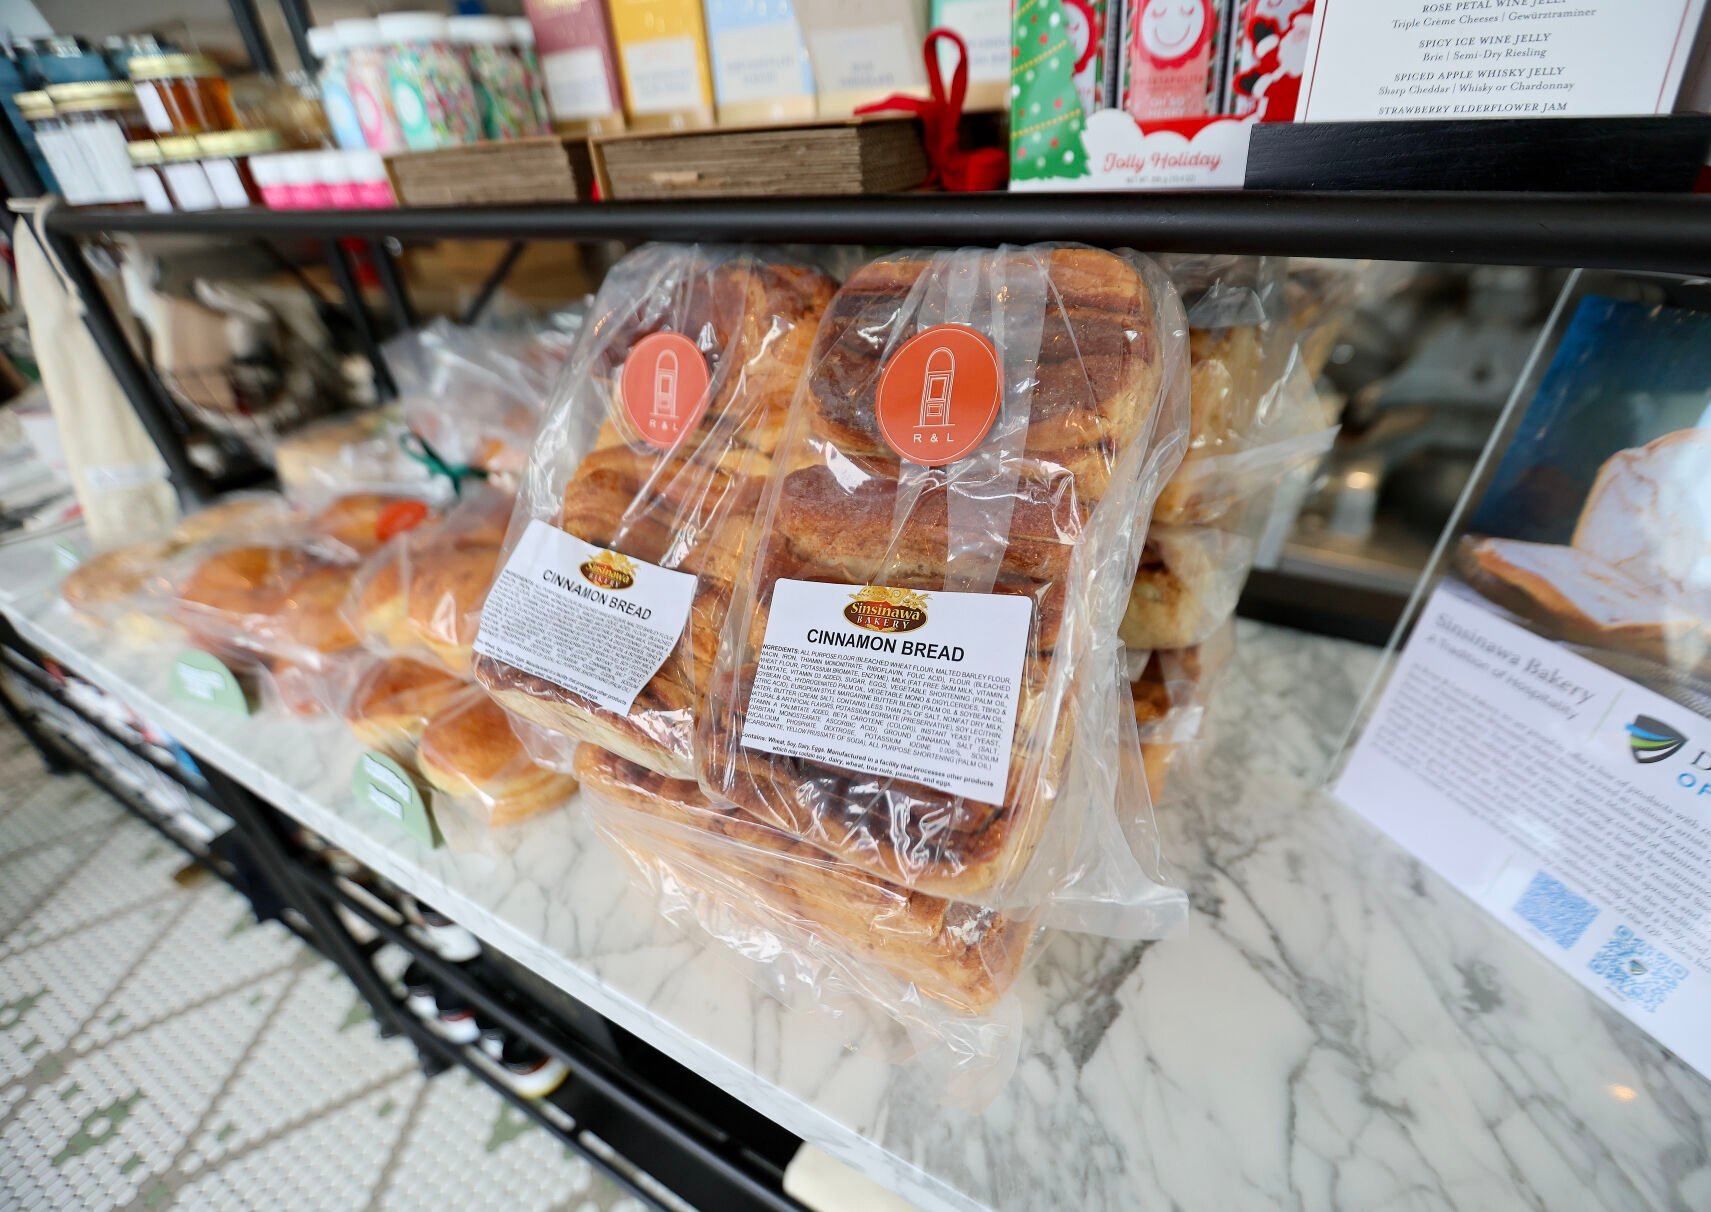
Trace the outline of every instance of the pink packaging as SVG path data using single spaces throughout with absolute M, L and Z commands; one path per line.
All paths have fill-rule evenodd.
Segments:
M 382 155 L 375 152 L 352 152 L 347 158 L 355 207 L 366 209 L 380 209 L 391 208 L 397 205 Z
M 293 209 L 294 198 L 283 181 L 282 155 L 254 155 L 249 160 L 250 170 L 266 206 L 271 209 Z
M 1217 84 L 1226 0 L 1142 0 L 1125 6 L 1122 57 L 1122 106 L 1132 117 L 1160 120 L 1200 117 L 1217 112 Z
M 284 157 L 284 180 L 295 209 L 327 209 L 330 204 L 329 192 L 318 176 L 318 153 L 294 153 Z
M 317 153 L 314 157 L 314 169 L 317 177 L 326 191 L 326 206 L 335 209 L 356 209 L 359 205 L 347 153 L 335 150 Z

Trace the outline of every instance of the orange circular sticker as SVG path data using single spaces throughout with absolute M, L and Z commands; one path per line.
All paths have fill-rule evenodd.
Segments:
M 620 374 L 620 396 L 627 418 L 646 441 L 657 448 L 668 448 L 697 423 L 708 404 L 710 376 L 704 356 L 691 339 L 675 332 L 657 332 L 641 339 L 631 349 Z
M 888 445 L 907 461 L 927 466 L 942 466 L 968 455 L 985 439 L 997 416 L 1000 398 L 1000 362 L 992 344 L 983 334 L 963 325 L 948 324 L 931 327 L 906 341 L 888 361 L 879 382 L 875 407 L 880 433 Z

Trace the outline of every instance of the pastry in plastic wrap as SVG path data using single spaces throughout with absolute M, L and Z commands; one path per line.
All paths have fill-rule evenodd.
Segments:
M 914 990 L 963 1012 L 983 1012 L 1011 985 L 1021 964 L 1033 927 L 997 912 L 913 892 L 844 865 L 788 834 L 755 821 L 739 810 L 714 807 L 692 781 L 671 779 L 587 744 L 578 748 L 574 767 L 597 827 L 626 854 L 654 888 L 668 885 L 679 895 L 701 903 L 700 921 L 717 937 L 721 921 L 741 920 L 745 935 L 733 941 L 752 954 L 760 937 L 771 936 L 777 949 L 795 949 L 818 958 L 861 992 L 877 993 L 880 981 L 898 983 L 883 992 L 892 999 Z
M 395 493 L 357 492 L 334 498 L 309 518 L 307 525 L 311 533 L 342 549 L 338 554 L 347 558 L 360 558 L 372 553 L 393 537 L 425 522 L 435 515 L 435 508 L 419 497 Z
M 482 622 L 474 675 L 511 712 L 565 738 L 566 756 L 578 740 L 595 742 L 661 773 L 691 778 L 694 715 L 705 688 L 742 543 L 771 467 L 771 457 L 832 282 L 817 270 L 755 253 L 653 244 L 628 255 L 608 273 L 536 445 L 519 499 L 513 546 Z M 658 633 L 611 616 L 623 603 L 632 603 L 632 619 L 660 619 Z M 541 650 L 574 641 L 584 647 L 565 659 Z M 540 587 L 543 574 L 569 583 L 550 590 Z
M 1154 525 L 1149 533 L 1142 558 L 1117 635 L 1127 647 L 1141 649 L 1182 648 L 1201 643 L 1233 614 L 1252 559 L 1253 545 L 1245 536 L 1212 528 Z
M 356 671 L 339 712 L 352 731 L 366 746 L 387 751 L 400 758 L 410 755 L 431 717 L 451 702 L 467 694 L 467 684 L 442 668 L 406 657 L 388 657 L 372 660 Z
M 163 562 L 172 555 L 175 545 L 167 539 L 114 548 L 85 559 L 62 580 L 59 594 L 71 609 L 90 626 L 102 629 L 111 628 L 121 640 L 143 644 L 167 638 L 170 633 L 161 620 L 135 607 L 151 578 L 157 575 Z
M 711 796 L 889 883 L 937 896 L 1002 905 L 1039 903 L 1065 881 L 1086 820 L 1123 811 L 1115 785 L 1117 669 L 1106 659 L 1135 569 L 1154 495 L 1180 458 L 1187 429 L 1186 330 L 1171 286 L 1145 259 L 1074 246 L 896 254 L 858 270 L 828 308 L 734 600 L 698 740 L 699 782 Z M 1069 776 L 1071 745 L 1079 736 L 1091 755 Z
M 481 608 L 494 575 L 513 504 L 512 496 L 482 483 L 467 485 L 461 498 L 442 515 L 400 535 L 368 559 L 354 582 L 345 614 L 373 648 L 394 653 L 427 657 L 461 676 L 467 676 Z
M 573 777 L 534 760 L 526 749 L 511 718 L 480 689 L 471 687 L 439 709 L 427 722 L 417 743 L 417 769 L 434 787 L 495 826 L 513 823 L 561 804 L 577 789 Z

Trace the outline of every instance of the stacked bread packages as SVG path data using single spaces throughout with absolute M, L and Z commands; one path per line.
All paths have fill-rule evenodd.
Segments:
M 673 919 L 693 921 L 747 956 L 780 994 L 869 1013 L 958 1077 L 946 1093 L 977 1100 L 1005 1075 L 1018 1038 L 1010 989 L 1047 906 L 1085 894 L 1159 934 L 1184 918 L 1183 894 L 1144 874 L 1124 840 L 1146 797 L 1116 632 L 1156 491 L 1182 455 L 1187 431 L 1186 329 L 1169 282 L 1142 259 L 1070 247 L 903 254 L 861 268 L 839 292 L 821 272 L 757 253 L 652 245 L 630 255 L 607 276 L 526 474 L 505 565 L 482 613 L 474 671 L 496 701 L 568 746 L 596 828 L 626 855 Z
M 325 702 L 365 744 L 418 774 L 432 794 L 434 817 L 446 837 L 478 844 L 487 828 L 511 824 L 563 803 L 576 788 L 568 764 L 537 760 L 526 741 L 529 725 L 506 715 L 470 678 L 472 651 L 482 605 L 498 567 L 514 496 L 489 482 L 469 481 L 443 516 L 401 535 L 373 554 L 353 578 L 344 605 L 345 622 L 361 637 L 362 651 L 324 684 Z
M 1232 616 L 1283 485 L 1304 476 L 1328 449 L 1335 435 L 1300 347 L 1304 285 L 1286 276 L 1282 262 L 1263 258 L 1184 256 L 1164 260 L 1187 306 L 1192 356 L 1190 437 L 1184 462 L 1161 491 L 1141 564 L 1119 629 L 1132 679 L 1132 700 L 1154 805 L 1167 799 L 1167 775 L 1203 751 L 1205 707 L 1214 682 L 1234 651 Z M 1317 341 L 1336 306 L 1309 309 Z

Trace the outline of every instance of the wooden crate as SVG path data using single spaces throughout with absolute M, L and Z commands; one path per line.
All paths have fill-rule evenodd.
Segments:
M 779 195 L 808 196 L 886 193 L 917 188 L 927 176 L 928 165 L 917 120 L 907 117 L 868 117 L 778 125 L 668 132 L 630 132 L 591 139 L 595 171 L 603 197 L 627 200 Z
M 593 197 L 593 173 L 586 140 L 543 136 L 523 139 L 488 142 L 429 151 L 404 153 L 388 157 L 388 166 L 400 203 L 407 206 L 496 205 L 587 201 Z

